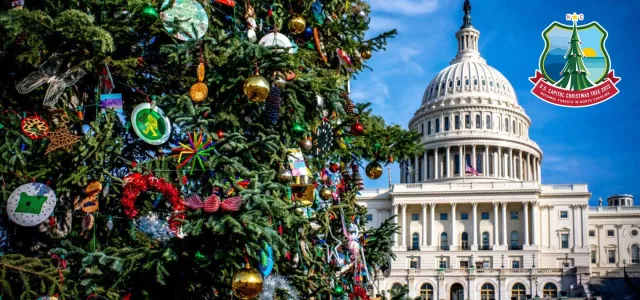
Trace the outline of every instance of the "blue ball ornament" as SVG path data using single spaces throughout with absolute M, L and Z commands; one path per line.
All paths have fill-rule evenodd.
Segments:
M 305 38 L 309 38 L 313 36 L 313 31 L 311 27 L 306 27 L 306 28 L 303 33 Z

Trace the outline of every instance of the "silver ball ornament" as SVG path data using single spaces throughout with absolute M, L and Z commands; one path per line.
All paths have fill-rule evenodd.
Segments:
M 279 177 L 280 180 L 284 182 L 290 182 L 293 178 L 292 172 L 290 170 L 286 169 L 282 169 L 280 172 Z

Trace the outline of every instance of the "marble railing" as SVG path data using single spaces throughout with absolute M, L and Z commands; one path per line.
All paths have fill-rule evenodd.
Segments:
M 471 182 L 467 183 L 418 183 L 398 184 L 394 184 L 391 191 L 394 193 L 430 191 L 430 192 L 437 191 L 480 191 L 503 190 L 539 189 L 539 186 L 537 182 Z
M 442 275 L 447 276 L 463 276 L 473 274 L 483 276 L 514 275 L 514 276 L 531 275 L 559 275 L 566 274 L 572 270 L 572 268 L 563 269 L 561 268 L 547 268 L 507 269 L 509 268 L 501 269 L 490 269 L 474 268 L 472 269 L 397 269 L 391 271 L 391 275 L 400 276 L 411 276 L 413 275 L 428 276 Z
M 591 213 L 596 212 L 605 212 L 603 213 L 612 212 L 640 212 L 640 206 L 592 206 L 588 208 Z

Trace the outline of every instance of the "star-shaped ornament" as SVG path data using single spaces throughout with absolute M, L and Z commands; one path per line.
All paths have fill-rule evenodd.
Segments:
M 53 151 L 57 150 L 61 148 L 65 149 L 67 151 L 71 151 L 75 143 L 77 143 L 81 138 L 70 133 L 66 127 L 62 127 L 49 134 L 50 143 L 47 148 L 45 154 L 48 154 Z

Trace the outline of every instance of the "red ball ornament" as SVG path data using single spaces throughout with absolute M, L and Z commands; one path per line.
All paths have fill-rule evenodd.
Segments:
M 224 131 L 222 129 L 218 129 L 220 130 L 217 130 L 217 135 L 219 139 L 225 138 L 224 137 Z
M 351 127 L 351 131 L 354 135 L 358 136 L 363 134 L 365 130 L 362 124 L 358 122 L 357 122 Z
M 339 164 L 335 163 L 331 163 L 329 169 L 330 169 L 332 173 L 336 173 L 339 169 Z

